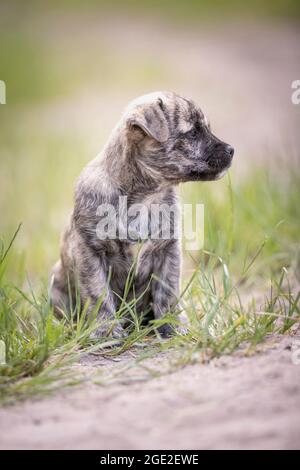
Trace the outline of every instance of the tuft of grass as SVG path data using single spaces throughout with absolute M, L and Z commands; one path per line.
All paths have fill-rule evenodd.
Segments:
M 186 306 L 191 323 L 188 334 L 175 339 L 175 344 L 180 345 L 182 352 L 179 363 L 183 363 L 205 361 L 223 354 L 229 354 L 241 347 L 245 353 L 254 351 L 256 346 L 270 335 L 280 335 L 288 332 L 292 334 L 297 332 L 300 322 L 300 291 L 296 286 L 293 290 L 289 282 L 288 272 L 284 267 L 278 277 L 272 280 L 268 292 L 255 293 L 262 296 L 256 300 L 253 295 L 247 302 L 240 293 L 239 280 L 234 282 L 229 272 L 228 267 L 222 259 L 209 253 L 209 263 L 200 262 L 199 268 L 190 287 L 190 291 L 186 301 Z
M 296 163 L 285 163 L 286 168 L 284 173 L 280 176 L 276 175 L 267 168 L 258 168 L 251 172 L 247 177 L 239 178 L 232 185 L 230 177 L 214 183 L 213 187 L 202 183 L 190 185 L 182 188 L 181 195 L 184 202 L 203 203 L 205 208 L 205 248 L 223 258 L 234 275 L 240 275 L 243 266 L 244 274 L 239 281 L 247 280 L 248 284 L 256 283 L 259 278 L 267 280 L 280 271 L 283 266 L 292 266 L 294 276 L 300 279 L 300 247 L 298 234 L 300 230 L 300 213 L 299 198 L 300 176 Z M 197 263 L 200 257 L 196 257 Z
M 283 268 L 276 274 L 271 284 L 269 296 L 265 297 L 265 290 L 255 294 L 264 296 L 259 307 L 253 295 L 247 303 L 243 297 L 243 287 L 250 272 L 265 248 L 265 239 L 250 258 L 241 263 L 240 274 L 232 276 L 227 261 L 220 256 L 208 250 L 203 251 L 198 261 L 198 265 L 178 300 L 182 300 L 190 322 L 184 334 L 177 331 L 178 320 L 172 311 L 162 320 L 157 320 L 144 327 L 137 311 L 138 298 L 129 299 L 128 294 L 134 283 L 135 263 L 129 273 L 120 307 L 115 321 L 122 321 L 125 316 L 129 321 L 126 336 L 119 341 L 107 336 L 97 340 L 92 335 L 98 327 L 96 313 L 99 305 L 89 317 L 87 304 L 79 317 L 79 297 L 72 316 L 65 313 L 62 320 L 58 320 L 54 315 L 47 296 L 43 293 L 36 295 L 31 285 L 25 290 L 14 286 L 7 278 L 7 266 L 10 251 L 19 231 L 19 227 L 6 248 L 2 243 L 0 253 L 0 348 L 1 352 L 0 377 L 0 403 L 5 404 L 33 396 L 50 393 L 59 387 L 75 385 L 87 379 L 70 365 L 85 355 L 91 353 L 99 355 L 116 356 L 136 346 L 142 348 L 143 354 L 138 357 L 136 364 L 149 372 L 149 377 L 160 373 L 143 364 L 143 359 L 163 350 L 170 349 L 177 352 L 175 368 L 193 362 L 202 362 L 223 354 L 230 354 L 238 348 L 243 348 L 245 353 L 250 352 L 269 335 L 283 334 L 296 331 L 300 322 L 300 293 L 289 280 L 287 268 Z M 174 336 L 165 342 L 155 333 L 158 327 L 168 321 L 174 326 Z M 229 245 L 234 253 L 234 244 Z
M 86 380 L 84 376 L 75 372 L 70 366 L 84 355 L 91 353 L 108 356 L 117 355 L 140 343 L 159 326 L 166 321 L 154 322 L 146 327 L 141 327 L 142 319 L 138 315 L 136 307 L 139 298 L 127 299 L 128 292 L 133 282 L 135 263 L 130 271 L 128 277 L 123 298 L 115 319 L 106 325 L 108 333 L 112 329 L 116 321 L 122 322 L 126 314 L 128 326 L 126 330 L 126 336 L 122 339 L 115 339 L 109 336 L 95 339 L 94 333 L 100 326 L 95 316 L 104 298 L 99 298 L 99 303 L 88 316 L 88 303 L 79 314 L 80 297 L 76 295 L 76 302 L 71 313 L 63 312 L 63 318 L 59 319 L 55 316 L 47 295 L 42 292 L 37 297 L 30 283 L 26 291 L 14 286 L 7 278 L 7 263 L 9 253 L 20 229 L 20 225 L 6 248 L 2 242 L 0 249 L 0 403 L 9 404 L 22 399 L 41 394 L 47 394 L 62 386 L 71 386 Z

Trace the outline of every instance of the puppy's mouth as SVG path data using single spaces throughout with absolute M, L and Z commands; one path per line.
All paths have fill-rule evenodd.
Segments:
M 222 178 L 230 167 L 233 159 L 234 151 L 233 147 L 227 144 L 222 144 L 222 152 L 218 152 L 212 157 L 208 157 L 205 161 L 207 168 L 205 168 L 202 175 L 200 169 L 200 179 L 204 181 L 215 180 Z
M 220 179 L 224 176 L 230 167 L 232 162 L 233 150 L 230 146 L 231 154 L 225 153 L 220 154 L 211 158 L 204 159 L 202 158 L 193 158 L 181 155 L 177 158 L 180 160 L 184 159 L 185 165 L 181 168 L 176 165 L 169 166 L 169 170 L 168 175 L 165 176 L 166 180 L 175 184 L 193 181 L 212 181 Z
M 199 170 L 195 169 L 191 170 L 187 176 L 188 180 L 191 181 L 211 181 L 221 179 L 226 173 L 230 167 L 231 165 L 231 161 L 228 165 L 218 168 L 214 168 L 208 167 L 208 168 L 203 170 L 203 169 Z
M 230 167 L 232 162 L 233 152 L 233 147 L 228 146 L 229 151 L 222 152 L 215 155 L 213 157 L 207 156 L 207 158 L 202 158 L 197 159 L 184 157 L 189 161 L 189 165 L 185 169 L 184 173 L 183 181 L 210 181 L 217 180 L 223 177 Z M 193 163 L 191 166 L 191 161 Z
M 222 178 L 227 172 L 229 169 L 231 165 L 230 163 L 229 165 L 224 168 L 218 169 L 211 171 L 209 171 L 203 175 L 203 181 L 218 180 Z

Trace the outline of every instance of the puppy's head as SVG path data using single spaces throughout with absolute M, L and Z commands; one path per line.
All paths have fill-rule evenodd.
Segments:
M 124 117 L 127 138 L 131 148 L 136 149 L 132 153 L 132 158 L 136 158 L 140 165 L 158 178 L 174 183 L 196 180 L 203 181 L 219 179 L 226 171 L 230 167 L 234 151 L 232 147 L 219 139 L 212 133 L 208 122 L 201 110 L 192 102 L 173 93 L 163 92 L 158 92 L 143 96 L 133 101 L 126 110 Z

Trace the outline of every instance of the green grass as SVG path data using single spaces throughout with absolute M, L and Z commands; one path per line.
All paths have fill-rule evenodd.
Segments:
M 300 177 L 297 163 L 289 162 L 284 164 L 286 168 L 280 176 L 266 166 L 262 168 L 256 168 L 246 177 L 240 179 L 236 177 L 232 182 L 227 177 L 212 186 L 208 183 L 182 187 L 182 197 L 185 201 L 194 202 L 203 202 L 205 209 L 206 239 L 209 249 L 223 258 L 234 273 L 242 274 L 244 267 L 263 243 L 263 255 L 256 260 L 248 277 L 248 282 L 253 277 L 275 273 L 283 266 L 292 264 L 298 277 L 299 273 L 300 248 L 298 239 L 300 215 L 299 198 Z M 281 159 L 276 162 L 280 167 L 283 163 Z
M 185 200 L 204 201 L 206 210 L 206 248 L 195 255 L 193 261 L 196 266 L 190 280 L 186 279 L 182 297 L 191 322 L 187 335 L 176 334 L 169 340 L 162 342 L 153 329 L 162 322 L 155 322 L 146 328 L 141 327 L 135 299 L 128 303 L 125 291 L 123 304 L 116 315 L 120 320 L 125 314 L 131 318 L 131 327 L 126 338 L 119 342 L 110 338 L 94 339 L 92 334 L 97 325 L 94 316 L 87 317 L 85 312 L 74 322 L 67 314 L 63 320 L 59 320 L 54 316 L 47 297 L 46 286 L 34 281 L 32 287 L 27 277 L 23 257 L 17 256 L 14 252 L 22 233 L 22 227 L 6 246 L 2 245 L 0 256 L 0 340 L 5 350 L 5 362 L 0 367 L 0 402 L 7 403 L 52 391 L 58 387 L 74 385 L 86 379 L 69 366 L 83 355 L 92 352 L 96 354 L 117 355 L 137 345 L 142 347 L 143 354 L 136 361 L 140 366 L 142 358 L 166 349 L 176 350 L 176 367 L 192 362 L 200 362 L 222 354 L 228 354 L 241 347 L 246 352 L 251 351 L 270 334 L 281 334 L 294 331 L 300 322 L 299 259 L 299 207 L 297 203 L 298 174 L 291 169 L 284 177 L 272 176 L 266 171 L 257 171 L 236 185 L 228 179 L 214 185 L 199 185 L 190 193 L 191 187 L 184 192 Z M 166 319 L 176 326 L 176 318 L 170 313 Z M 134 268 L 128 279 L 127 291 L 133 279 Z

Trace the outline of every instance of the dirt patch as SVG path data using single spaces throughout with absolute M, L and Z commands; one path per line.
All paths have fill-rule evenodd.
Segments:
M 62 391 L 54 397 L 2 409 L 0 415 L 2 429 L 0 447 L 4 449 L 180 449 L 255 449 L 300 448 L 300 365 L 293 365 L 291 348 L 294 338 L 284 337 L 276 341 L 270 340 L 262 346 L 260 352 L 247 358 L 239 353 L 232 356 L 216 359 L 205 365 L 200 363 L 188 366 L 173 373 L 146 380 L 145 369 L 135 369 L 124 379 L 125 383 L 104 386 L 89 383 L 71 391 Z M 98 370 L 106 373 L 116 373 L 116 362 L 88 357 L 78 367 L 93 375 Z M 147 367 L 151 366 L 153 370 L 168 370 L 170 356 L 166 354 L 147 361 Z M 133 355 L 125 354 L 117 363 L 121 367 L 130 363 Z

